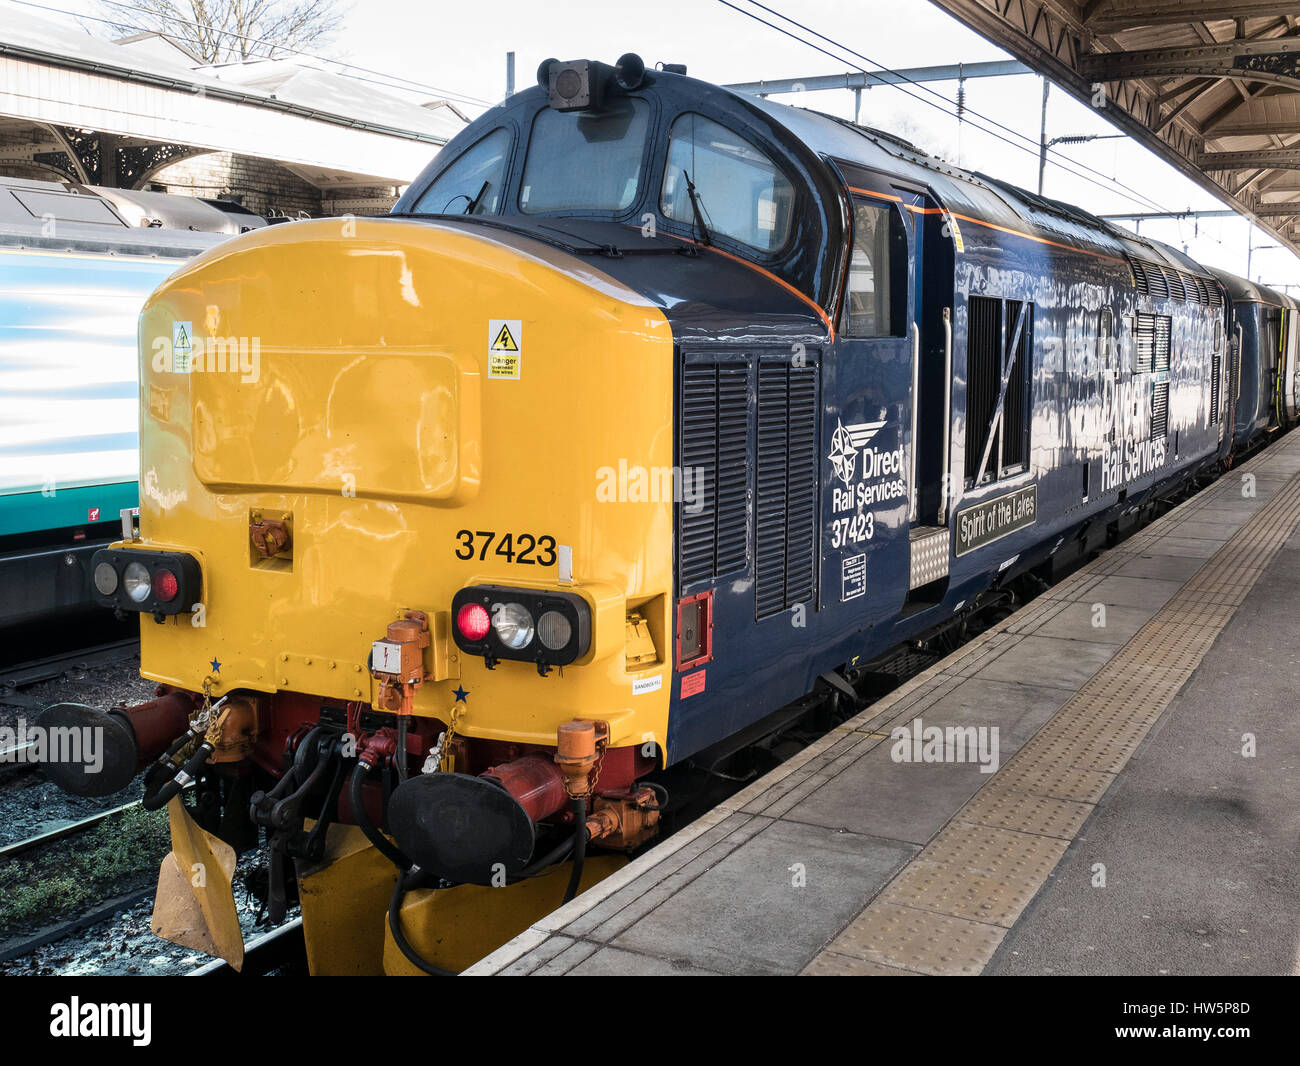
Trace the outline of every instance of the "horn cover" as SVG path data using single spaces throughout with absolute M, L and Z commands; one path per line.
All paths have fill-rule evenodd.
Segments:
M 494 878 L 517 876 L 531 858 L 535 843 L 534 823 L 524 809 L 497 781 L 458 773 L 437 772 L 414 777 L 399 785 L 392 795 L 389 810 L 389 826 L 401 850 L 418 866 L 450 882 L 490 885 Z

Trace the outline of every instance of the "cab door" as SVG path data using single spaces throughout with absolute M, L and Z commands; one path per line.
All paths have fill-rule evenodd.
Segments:
M 925 344 L 918 312 L 920 264 L 924 251 L 925 197 L 923 191 L 902 185 L 888 176 L 840 163 L 852 221 L 844 292 L 833 359 L 824 389 L 823 440 L 829 442 L 823 485 L 823 606 L 841 605 L 872 622 L 896 619 L 907 604 L 912 556 L 912 532 L 927 514 L 924 460 L 916 445 L 932 428 L 915 400 L 928 383 L 922 367 Z M 939 551 L 946 575 L 947 539 Z

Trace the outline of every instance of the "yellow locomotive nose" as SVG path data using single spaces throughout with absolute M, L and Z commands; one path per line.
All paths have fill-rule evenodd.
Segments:
M 187 613 L 144 620 L 142 671 L 155 680 L 214 697 L 238 689 L 393 709 L 391 689 L 380 699 L 373 648 L 393 622 L 410 614 L 428 620 L 423 683 L 401 694 L 406 711 L 448 722 L 456 714 L 458 736 L 554 746 L 556 726 L 582 713 L 611 723 L 611 745 L 664 743 L 668 689 L 633 698 L 633 679 L 665 666 L 672 565 L 672 498 L 611 501 L 602 492 L 611 469 L 672 469 L 672 336 L 660 309 L 583 258 L 533 239 L 466 220 L 324 219 L 272 227 L 236 239 L 195 260 L 150 298 L 142 317 L 141 527 L 147 547 L 190 553 L 202 567 L 202 598 Z M 580 658 L 551 673 L 457 648 L 450 635 L 453 597 L 467 587 L 564 591 L 584 601 L 592 629 Z M 625 661 L 626 617 L 635 609 L 659 635 L 656 655 Z

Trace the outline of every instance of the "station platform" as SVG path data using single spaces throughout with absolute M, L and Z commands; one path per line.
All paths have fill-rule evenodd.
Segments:
M 1300 676 L 1300 435 L 1292 433 L 1101 557 L 467 970 L 468 974 L 790 974 L 829 975 L 1012 974 L 1288 974 L 1300 972 L 1300 733 L 1296 691 Z M 933 726 L 998 728 L 998 760 L 983 759 L 924 761 L 924 750 L 890 735 Z

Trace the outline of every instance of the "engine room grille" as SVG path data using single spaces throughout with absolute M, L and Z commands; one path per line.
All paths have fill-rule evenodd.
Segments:
M 977 477 L 1002 385 L 1002 368 L 1005 349 L 1010 346 L 1021 309 L 1021 302 L 980 296 L 970 296 L 967 341 L 967 367 L 965 477 L 970 482 Z M 1000 420 L 985 473 L 995 479 L 1017 467 L 1027 465 L 1029 456 L 1028 411 L 1028 385 L 1033 346 L 1034 304 L 1025 306 L 1025 317 L 1017 347 L 1010 360 L 1008 382 Z
M 1134 321 L 1135 359 L 1134 371 L 1140 372 L 1169 370 L 1170 364 L 1172 319 L 1168 316 L 1138 313 Z
M 1211 408 L 1211 425 L 1220 422 L 1220 407 L 1221 389 L 1220 382 L 1222 369 L 1221 365 L 1222 355 L 1216 352 L 1212 357 Z
M 1134 259 L 1129 259 L 1135 287 L 1139 293 L 1159 297 L 1168 297 L 1176 300 L 1217 306 L 1223 303 L 1216 282 L 1169 267 Z
M 1168 401 L 1169 383 L 1166 381 L 1153 384 L 1151 404 L 1151 440 L 1162 439 L 1167 436 L 1168 428 Z
M 1156 316 L 1155 327 L 1155 337 L 1153 367 L 1157 371 L 1170 369 L 1171 335 L 1172 319 L 1168 316 Z
M 698 495 L 695 501 L 679 500 L 679 574 L 682 585 L 745 568 L 747 557 L 747 493 L 748 367 L 743 364 L 688 364 L 683 369 L 680 481 L 690 478 Z
M 758 372 L 757 448 L 755 540 L 755 589 L 757 618 L 762 618 L 813 600 L 816 588 L 818 462 L 817 458 L 818 374 L 816 366 L 797 367 L 783 363 L 761 363 Z
M 1237 338 L 1233 337 L 1230 343 L 1229 352 L 1229 379 L 1228 383 L 1229 393 L 1228 402 L 1230 408 L 1234 408 L 1240 393 L 1240 367 L 1241 357 L 1240 346 Z

